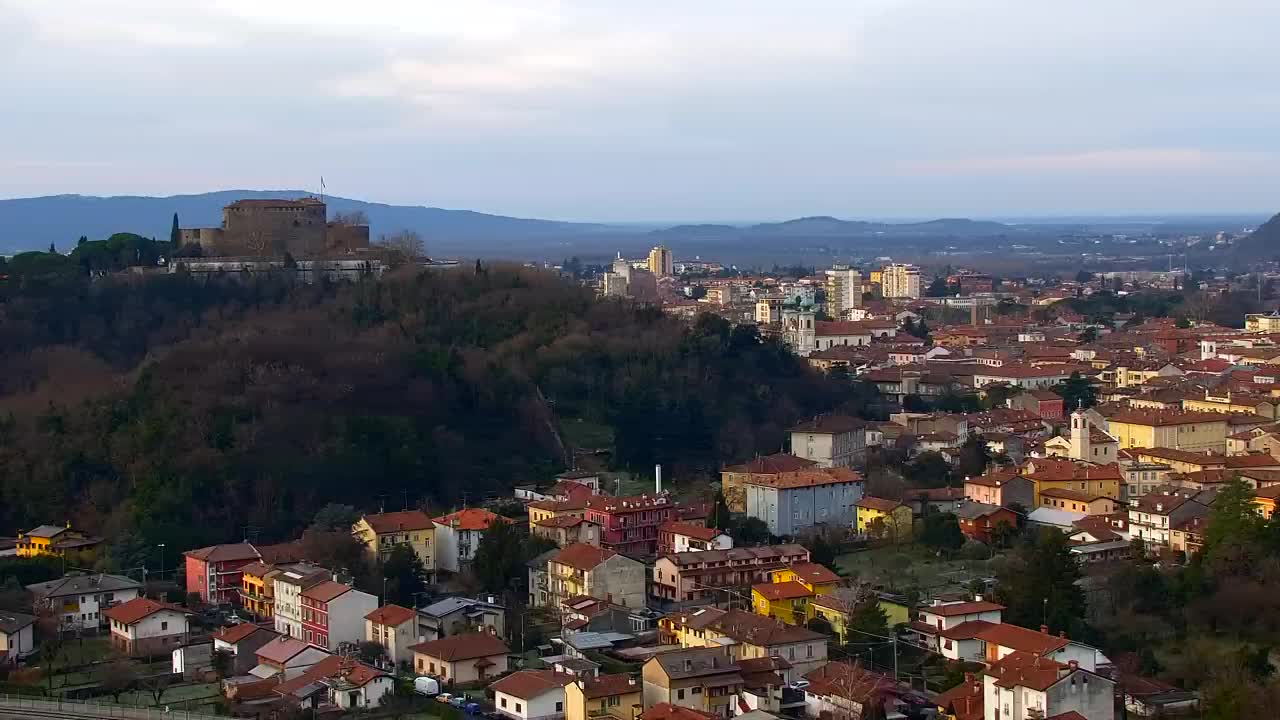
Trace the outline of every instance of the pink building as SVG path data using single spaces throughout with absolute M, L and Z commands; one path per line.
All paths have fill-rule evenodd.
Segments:
M 261 559 L 261 555 L 253 545 L 246 543 L 218 545 L 185 552 L 186 593 L 198 595 L 203 602 L 211 604 L 238 603 L 242 584 L 242 568 Z
M 587 500 L 586 520 L 601 526 L 600 547 L 622 554 L 634 557 L 652 556 L 657 552 L 660 525 L 676 518 L 674 503 L 667 493 L 623 497 L 593 496 Z

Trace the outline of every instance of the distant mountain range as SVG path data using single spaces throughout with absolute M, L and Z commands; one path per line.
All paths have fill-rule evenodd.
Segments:
M 737 264 L 806 263 L 821 265 L 840 259 L 886 255 L 909 257 L 968 251 L 999 254 L 1015 245 L 1044 248 L 1049 253 L 1061 253 L 1060 240 L 1084 235 L 1180 228 L 1199 233 L 1223 226 L 1224 219 L 1197 221 L 1193 219 L 1131 221 L 1119 225 L 1113 220 L 1070 220 L 1007 223 L 957 218 L 897 223 L 849 220 L 822 215 L 760 224 L 687 224 L 665 227 L 553 221 L 420 206 L 403 206 L 326 196 L 331 214 L 361 211 L 370 219 L 372 237 L 408 228 L 422 234 L 429 254 L 439 257 L 503 257 L 515 259 L 558 260 L 575 256 L 588 260 L 604 260 L 619 252 L 632 257 L 642 256 L 653 244 L 666 243 L 681 259 L 699 255 Z M 219 226 L 223 207 L 237 199 L 301 198 L 312 194 L 301 190 L 226 190 L 208 193 L 165 197 L 66 195 L 0 200 L 0 255 L 47 248 L 51 243 L 63 250 L 71 249 L 81 235 L 97 240 L 118 232 L 133 232 L 153 238 L 167 238 L 175 211 L 183 228 Z M 1280 243 L 1280 220 L 1274 219 L 1243 243 L 1240 255 L 1269 256 Z

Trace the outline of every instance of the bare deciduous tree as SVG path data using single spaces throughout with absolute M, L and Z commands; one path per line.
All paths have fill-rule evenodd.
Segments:
M 359 209 L 348 213 L 336 213 L 330 221 L 336 224 L 341 225 L 361 226 L 370 224 L 367 214 Z
M 394 233 L 381 235 L 376 243 L 380 247 L 398 252 L 410 259 L 416 259 L 425 256 L 425 245 L 420 234 L 412 230 L 404 229 Z

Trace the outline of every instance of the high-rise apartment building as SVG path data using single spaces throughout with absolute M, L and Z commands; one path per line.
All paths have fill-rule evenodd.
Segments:
M 883 294 L 885 298 L 904 298 L 917 299 L 921 297 L 921 281 L 919 268 L 913 265 L 901 264 L 892 264 L 884 267 L 882 277 Z
M 859 270 L 850 268 L 846 265 L 836 265 L 831 269 L 826 271 L 825 289 L 827 314 L 837 320 L 846 320 L 851 309 L 861 306 L 862 298 L 862 277 Z
M 648 258 L 648 269 L 655 277 L 669 277 L 674 274 L 673 265 L 673 256 L 671 251 L 664 246 L 660 245 L 651 249 Z

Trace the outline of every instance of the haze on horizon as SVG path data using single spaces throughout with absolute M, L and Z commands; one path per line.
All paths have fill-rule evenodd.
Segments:
M 329 193 L 381 202 L 463 208 L 521 216 L 588 220 L 759 219 L 825 214 L 847 217 L 1009 216 L 1272 211 L 1280 204 L 1280 95 L 1274 91 L 1280 4 L 1266 0 L 1080 0 L 1072 3 L 927 0 L 717 0 L 622 3 L 593 0 L 367 0 L 361 3 L 288 0 L 57 0 L 0 0 L 0 198 L 66 193 L 167 195 L 230 188 L 317 188 L 323 174 Z

